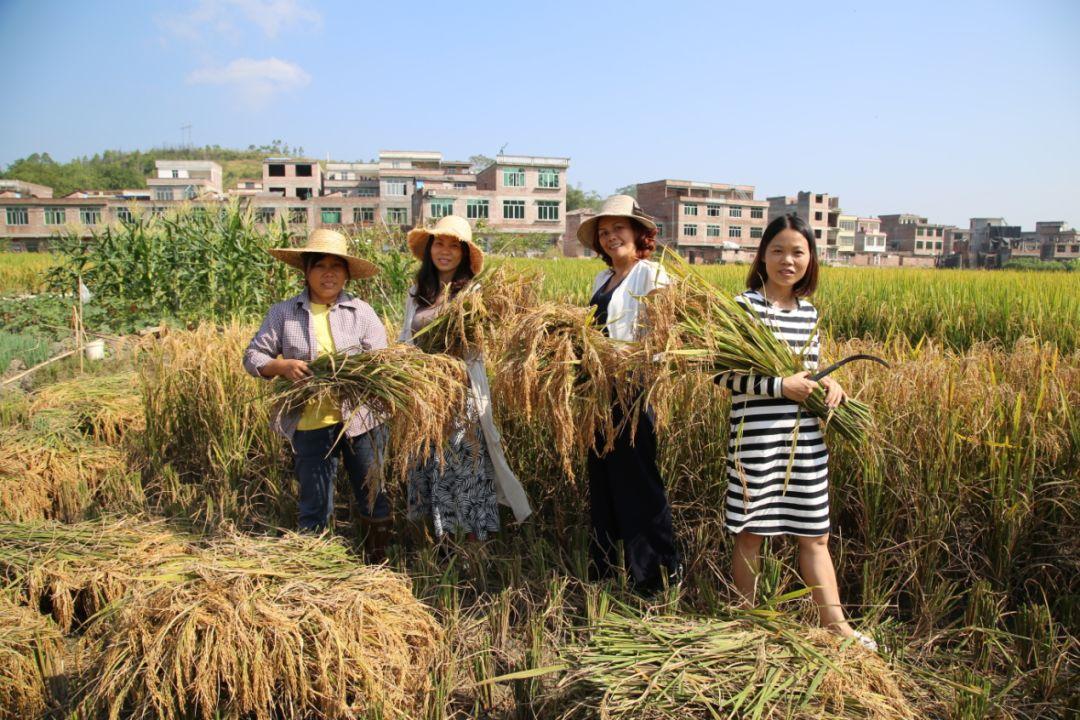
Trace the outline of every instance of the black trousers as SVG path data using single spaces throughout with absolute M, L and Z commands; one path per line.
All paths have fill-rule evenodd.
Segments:
M 627 569 L 636 590 L 648 592 L 660 588 L 664 579 L 676 571 L 680 562 L 673 531 L 671 511 L 656 460 L 657 441 L 652 421 L 643 413 L 638 419 L 633 446 L 629 425 L 620 432 L 611 451 L 602 456 L 590 450 L 587 463 L 589 481 L 592 533 L 590 550 L 592 563 L 591 573 L 597 579 L 609 576 L 612 568 L 619 562 L 617 543 L 621 541 Z M 622 420 L 622 413 L 616 408 L 616 424 Z M 597 438 L 597 447 L 603 448 L 603 438 Z

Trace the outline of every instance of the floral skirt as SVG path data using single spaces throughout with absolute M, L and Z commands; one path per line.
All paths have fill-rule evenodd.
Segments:
M 436 537 L 440 538 L 444 535 L 472 533 L 480 540 L 486 540 L 490 532 L 497 532 L 500 527 L 493 466 L 487 451 L 479 421 L 470 401 L 469 411 L 456 426 L 443 451 L 442 463 L 434 454 L 410 472 L 407 494 L 409 520 L 421 520 L 430 516 Z

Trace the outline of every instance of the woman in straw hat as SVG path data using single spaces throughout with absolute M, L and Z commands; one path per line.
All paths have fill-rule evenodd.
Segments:
M 646 593 L 660 589 L 666 581 L 677 581 L 681 568 L 672 526 L 672 515 L 656 460 L 657 441 L 650 416 L 639 413 L 635 428 L 624 426 L 615 439 L 613 450 L 602 455 L 590 450 L 587 463 L 592 530 L 591 543 L 592 572 L 599 578 L 608 576 L 618 561 L 618 542 L 622 545 L 626 566 L 636 590 Z M 610 338 L 634 342 L 642 333 L 639 298 L 670 282 L 662 266 L 648 259 L 655 247 L 656 225 L 631 196 L 615 195 L 606 200 L 600 213 L 582 223 L 576 234 L 580 242 L 597 253 L 609 267 L 595 277 L 590 304 L 595 308 L 595 321 Z M 614 409 L 617 424 L 624 414 L 618 406 Z M 596 448 L 604 448 L 606 438 L 597 438 Z
M 519 523 L 532 513 L 521 484 L 506 462 L 499 433 L 493 421 L 490 391 L 483 358 L 475 355 L 465 359 L 470 383 L 467 411 L 448 443 L 443 462 L 434 457 L 419 465 L 410 475 L 408 494 L 409 518 L 415 520 L 431 517 L 436 538 L 441 541 L 446 535 L 464 535 L 475 540 L 485 540 L 490 533 L 500 530 L 498 503 L 509 505 Z M 400 342 L 412 342 L 412 337 L 437 316 L 447 299 L 462 291 L 483 268 L 484 254 L 472 240 L 472 230 L 466 219 L 456 216 L 445 216 L 432 228 L 414 228 L 407 237 L 410 250 L 421 262 L 414 286 L 408 291 Z
M 270 254 L 304 273 L 306 289 L 298 295 L 273 306 L 245 352 L 244 365 L 249 374 L 262 378 L 282 377 L 299 383 L 312 375 L 307 363 L 324 354 L 337 352 L 352 354 L 387 347 L 386 330 L 370 305 L 344 291 L 347 281 L 372 277 L 379 271 L 374 264 L 350 254 L 345 236 L 330 229 L 316 229 L 310 234 L 304 247 L 270 249 Z M 325 530 L 333 509 L 333 488 L 339 456 L 344 463 L 367 533 L 365 543 L 372 555 L 382 556 L 389 536 L 390 510 L 387 498 L 380 488 L 373 506 L 368 506 L 367 477 L 380 460 L 386 440 L 384 427 L 365 407 L 353 408 L 345 404 L 311 402 L 300 410 L 276 412 L 271 422 L 274 429 L 288 439 L 294 451 L 294 466 L 299 482 L 299 528 L 308 531 Z

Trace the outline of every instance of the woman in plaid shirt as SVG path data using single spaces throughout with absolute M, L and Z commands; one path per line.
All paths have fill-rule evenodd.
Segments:
M 273 306 L 244 354 L 244 367 L 253 376 L 268 379 L 280 377 L 299 382 L 312 375 L 307 364 L 321 355 L 336 352 L 351 354 L 387 347 L 387 332 L 370 305 L 344 291 L 347 281 L 370 277 L 379 271 L 371 262 L 349 255 L 346 238 L 335 230 L 319 229 L 311 233 L 304 248 L 275 248 L 269 253 L 304 272 L 306 288 L 301 294 Z M 366 408 L 332 403 L 311 403 L 295 411 L 276 413 L 271 422 L 274 429 L 289 440 L 294 452 L 294 466 L 299 482 L 299 529 L 317 532 L 325 529 L 333 510 L 333 489 L 339 457 L 343 461 L 367 532 L 365 543 L 370 555 L 382 559 L 390 530 L 390 508 L 385 493 L 380 489 L 373 506 L 368 506 L 367 475 L 380 461 L 386 440 L 384 427 Z

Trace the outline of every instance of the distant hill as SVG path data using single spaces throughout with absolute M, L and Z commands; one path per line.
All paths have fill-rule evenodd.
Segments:
M 260 178 L 262 159 L 267 156 L 295 157 L 303 155 L 303 148 L 294 148 L 277 141 L 269 145 L 251 146 L 245 150 L 208 146 L 193 148 L 158 148 L 145 151 L 121 151 L 109 150 L 91 157 L 81 157 L 66 163 L 57 163 L 46 153 L 35 153 L 12 163 L 0 173 L 0 178 L 21 180 L 52 187 L 57 198 L 76 190 L 114 190 L 146 187 L 146 178 L 153 174 L 155 159 L 172 159 L 211 160 L 219 163 L 223 169 L 223 189 L 233 188 L 239 178 Z

